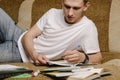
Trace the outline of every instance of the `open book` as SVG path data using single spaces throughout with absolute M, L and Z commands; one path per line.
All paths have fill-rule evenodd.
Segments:
M 31 70 L 25 67 L 12 65 L 10 64 L 3 64 L 1 65 L 0 66 L 0 79 L 6 78 L 20 74 L 25 73 L 30 73 L 34 71 L 32 70 Z
M 66 62 L 68 61 L 62 60 L 60 61 L 49 61 L 48 64 L 49 66 L 53 66 L 51 65 L 56 66 L 65 66 L 69 67 L 80 66 L 85 66 L 96 65 L 94 64 L 81 64 L 83 63 L 73 64 Z
M 65 66 L 75 66 L 75 64 L 71 64 L 64 60 L 60 61 L 50 61 L 49 60 L 48 65 L 52 65 Z

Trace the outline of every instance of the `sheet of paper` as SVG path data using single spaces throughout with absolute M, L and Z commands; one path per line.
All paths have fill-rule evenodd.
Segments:
M 24 68 L 22 67 L 16 66 L 8 64 L 4 64 L 0 65 L 0 71 L 3 70 L 8 70 L 13 69 Z
M 62 61 L 49 61 L 48 64 L 50 65 L 54 65 L 67 66 L 71 66 L 71 67 L 76 65 L 78 64 L 71 64 L 64 60 Z
M 70 78 L 76 79 L 80 79 L 78 80 L 86 78 L 94 74 L 100 74 L 103 70 L 103 68 L 99 68 L 97 69 L 92 69 L 85 71 L 81 71 L 73 72 L 75 73 L 71 75 L 67 80 L 70 80 Z
M 64 77 L 69 76 L 73 74 L 72 72 L 49 72 L 44 74 L 49 75 L 57 77 Z
M 60 71 L 62 72 L 65 71 L 63 72 L 67 71 L 71 71 L 76 69 L 80 69 L 80 67 L 59 67 L 55 68 L 50 68 L 42 70 L 45 72 L 54 71 Z

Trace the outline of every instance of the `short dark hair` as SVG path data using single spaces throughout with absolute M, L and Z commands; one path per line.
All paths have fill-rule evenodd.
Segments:
M 89 0 L 83 0 L 83 1 L 85 5 L 88 1 Z M 63 1 L 65 0 L 61 0 Z
M 85 4 L 89 1 L 87 0 L 83 0 Z

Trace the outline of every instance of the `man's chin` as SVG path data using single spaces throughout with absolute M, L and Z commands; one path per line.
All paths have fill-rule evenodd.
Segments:
M 71 19 L 66 19 L 65 17 L 65 22 L 69 24 L 74 24 L 76 22 Z
M 70 24 L 74 24 L 76 22 L 70 21 L 66 21 L 66 23 Z

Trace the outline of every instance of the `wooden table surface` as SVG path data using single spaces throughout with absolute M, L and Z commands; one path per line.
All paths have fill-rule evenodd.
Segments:
M 95 65 L 94 67 L 104 68 L 106 70 L 112 72 L 112 75 L 100 78 L 101 79 L 96 79 L 99 80 L 120 80 L 120 68 L 117 66 L 109 64 L 101 64 L 99 65 Z M 54 78 L 50 77 L 40 74 L 38 76 L 29 78 L 20 78 L 22 79 L 14 78 L 7 78 L 3 80 L 63 80 L 60 78 Z M 8 63 L 10 64 L 18 66 L 22 66 L 27 67 L 33 70 L 37 70 L 38 69 L 42 70 L 46 68 L 51 68 L 47 66 L 35 66 L 34 64 L 30 63 Z

